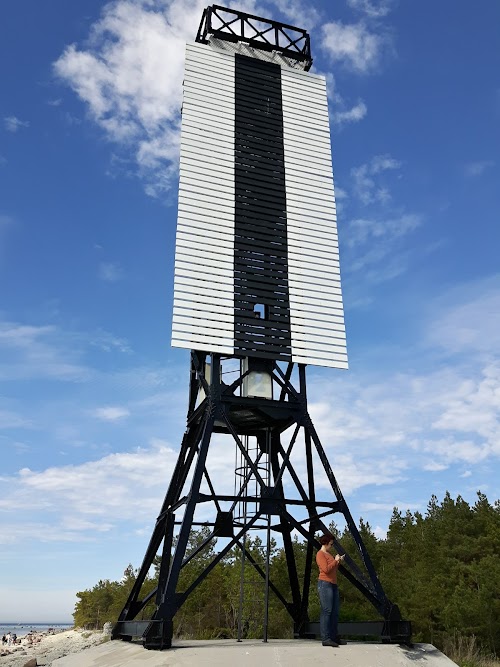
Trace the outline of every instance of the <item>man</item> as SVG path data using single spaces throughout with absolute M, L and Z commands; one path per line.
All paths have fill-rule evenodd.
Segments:
M 320 625 L 321 638 L 323 646 L 337 647 L 341 644 L 346 644 L 338 638 L 338 622 L 340 601 L 337 583 L 337 571 L 341 563 L 344 559 L 344 555 L 336 554 L 334 558 L 331 554 L 334 542 L 334 537 L 330 534 L 325 534 L 320 539 L 321 547 L 318 551 L 316 557 L 316 562 L 319 568 L 318 591 L 321 606 Z

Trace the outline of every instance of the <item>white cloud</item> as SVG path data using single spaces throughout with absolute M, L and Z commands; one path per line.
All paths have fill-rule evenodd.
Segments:
M 357 122 L 361 120 L 366 116 L 367 112 L 367 107 L 363 101 L 359 101 L 357 104 L 350 109 L 346 110 L 342 110 L 336 111 L 332 114 L 332 120 L 338 125 L 344 125 L 342 124 Z
M 347 4 L 353 9 L 364 13 L 371 18 L 382 18 L 389 14 L 395 4 L 396 0 L 347 0 Z
M 317 26 L 321 19 L 320 14 L 316 8 L 310 4 L 306 4 L 300 0 L 272 0 L 272 4 L 287 16 L 289 21 L 293 22 L 296 27 L 303 28 L 310 31 Z
M 103 280 L 107 282 L 117 282 L 123 279 L 123 271 L 118 263 L 108 262 L 101 262 L 99 266 L 99 277 Z
M 449 467 L 448 466 L 447 464 L 440 463 L 431 461 L 431 462 L 424 464 L 423 469 L 430 472 L 440 472 L 445 470 Z M 432 451 L 433 446 L 430 450 Z
M 368 219 L 362 218 L 351 220 L 346 225 L 342 236 L 346 251 L 344 272 L 346 275 L 363 273 L 364 281 L 374 284 L 378 284 L 392 280 L 406 271 L 411 261 L 411 252 L 400 248 L 403 239 L 421 225 L 421 218 L 413 214 L 402 214 L 401 216 L 384 219 Z
M 391 198 L 388 189 L 378 183 L 376 177 L 385 172 L 399 170 L 401 167 L 401 162 L 386 154 L 374 156 L 371 161 L 351 169 L 351 174 L 353 181 L 353 188 L 355 193 L 363 204 L 366 205 L 376 202 L 385 203 Z
M 479 161 L 471 162 L 465 165 L 465 172 L 466 176 L 471 177 L 478 177 L 482 175 L 487 169 L 492 168 L 495 164 L 495 162 L 491 160 L 485 160 Z
M 484 458 L 491 449 L 500 454 L 500 364 L 492 364 L 483 369 L 483 378 L 475 382 L 463 382 L 456 389 L 453 399 L 432 425 L 435 429 L 479 435 L 488 446 L 482 443 L 480 448 L 474 447 L 474 454 L 479 458 Z
M 499 460 L 500 453 L 500 363 L 483 367 L 480 372 L 463 366 L 418 374 L 385 374 L 378 382 L 365 378 L 353 378 L 348 381 L 310 381 L 310 411 L 320 438 L 329 444 L 334 455 L 336 469 L 349 471 L 348 487 L 358 488 L 344 456 L 367 472 L 367 479 L 390 483 L 409 475 L 409 470 L 441 471 L 458 464 L 477 465 L 482 462 Z M 333 406 L 324 396 L 336 396 Z
M 0 322 L 0 378 L 4 380 L 21 379 L 41 377 L 72 381 L 80 381 L 88 378 L 89 370 L 78 362 L 79 353 L 69 345 L 69 341 L 64 340 L 65 336 L 55 326 L 35 326 L 9 322 Z
M 89 336 L 88 341 L 90 345 L 107 352 L 114 350 L 117 350 L 124 353 L 131 353 L 131 349 L 128 342 L 124 339 L 113 335 L 103 330 L 99 330 L 94 334 Z
M 492 453 L 491 447 L 486 444 L 479 444 L 472 440 L 463 441 L 453 436 L 448 438 L 434 439 L 423 442 L 421 446 L 422 451 L 427 452 L 435 458 L 435 460 L 425 464 L 423 468 L 427 470 L 437 471 L 446 469 L 450 463 L 464 462 L 471 464 L 476 464 L 488 458 Z M 433 425 L 436 429 L 440 428 L 439 420 Z M 452 428 L 453 431 L 458 431 L 458 428 Z
M 322 40 L 321 45 L 331 58 L 333 62 L 339 62 L 360 73 L 366 73 L 378 67 L 383 50 L 387 43 L 387 39 L 384 35 L 373 32 L 362 22 L 351 24 L 344 24 L 339 21 L 325 24 L 322 28 Z
M 102 330 L 91 332 L 68 331 L 53 325 L 34 325 L 0 320 L 0 379 L 4 381 L 40 378 L 71 382 L 84 382 L 96 377 L 97 372 L 82 361 L 87 351 L 93 347 L 108 352 L 114 351 L 131 353 L 127 341 Z
M 367 243 L 371 245 L 373 241 L 379 239 L 392 240 L 404 236 L 418 228 L 421 224 L 421 218 L 414 214 L 404 214 L 397 218 L 376 220 L 372 219 L 355 219 L 349 222 L 345 238 L 346 244 L 351 247 Z M 376 257 L 377 261 L 384 257 Z
M 385 513 L 391 513 L 396 506 L 399 510 L 400 509 L 420 510 L 422 504 L 411 501 L 394 500 L 393 502 L 364 502 L 360 503 L 360 509 L 363 511 L 382 511 Z
M 6 130 L 10 132 L 15 133 L 21 128 L 26 128 L 30 126 L 30 121 L 24 121 L 20 119 L 15 116 L 10 116 L 8 117 L 4 117 L 4 126 Z
M 11 543 L 33 539 L 43 541 L 84 541 L 97 539 L 97 533 L 110 532 L 120 521 L 127 520 L 142 525 L 154 517 L 160 506 L 178 454 L 163 441 L 153 440 L 148 447 L 142 447 L 130 452 L 109 454 L 97 460 L 75 465 L 52 467 L 38 472 L 25 467 L 15 476 L 3 476 L 2 481 L 2 495 L 0 499 L 0 512 L 15 512 L 19 530 L 1 530 L 2 539 Z M 20 518 L 23 513 L 31 518 L 29 529 Z M 37 523 L 35 516 L 40 510 L 44 519 Z M 223 476 L 227 478 L 227 465 Z M 47 522 L 50 515 L 50 530 Z
M 147 191 L 151 196 L 161 196 L 170 188 L 172 176 L 176 172 L 179 143 L 179 133 L 185 41 L 193 41 L 205 4 L 202 0 L 188 2 L 160 0 L 122 0 L 104 5 L 101 19 L 93 25 L 87 49 L 79 49 L 75 44 L 68 46 L 54 65 L 55 73 L 73 89 L 87 106 L 91 117 L 102 129 L 109 140 L 126 147 L 134 154 L 139 175 L 144 179 Z
M 389 155 L 378 155 L 373 158 L 370 165 L 370 170 L 372 174 L 377 174 L 383 171 L 388 170 L 399 169 L 401 165 L 400 161 L 396 160 Z
M 360 99 L 357 104 L 349 108 L 347 103 L 337 89 L 335 78 L 332 72 L 325 72 L 315 71 L 325 77 L 327 91 L 327 95 L 330 105 L 330 121 L 340 127 L 345 124 L 357 122 L 363 119 L 367 113 L 367 108 L 365 103 Z
M 103 421 L 108 421 L 112 422 L 117 421 L 129 416 L 130 414 L 129 410 L 126 408 L 118 406 L 105 406 L 107 407 L 96 408 L 93 412 L 94 416 Z
M 0 429 L 8 429 L 29 428 L 32 426 L 32 422 L 26 419 L 20 415 L 15 412 L 8 410 L 4 410 L 0 409 Z
M 437 301 L 435 318 L 426 333 L 426 341 L 429 346 L 437 347 L 446 354 L 460 354 L 478 351 L 488 356 L 492 350 L 500 350 L 500 274 L 486 279 L 473 282 L 467 285 L 460 285 Z
M 422 225 L 422 217 L 414 213 L 405 213 L 390 204 L 392 198 L 388 185 L 388 174 L 398 174 L 401 167 L 401 162 L 388 154 L 381 154 L 373 157 L 370 161 L 351 169 L 353 197 L 349 200 L 355 204 L 357 200 L 364 206 L 371 205 L 372 217 L 368 218 L 364 216 L 353 218 L 344 225 L 341 239 L 347 253 L 344 259 L 344 273 L 348 274 L 362 271 L 365 281 L 375 284 L 392 280 L 406 271 L 412 258 L 412 249 L 404 245 L 404 239 Z

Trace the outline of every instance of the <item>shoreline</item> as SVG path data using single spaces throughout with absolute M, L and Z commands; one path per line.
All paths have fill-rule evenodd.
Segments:
M 9 632 L 17 634 L 17 639 L 22 638 L 31 633 L 42 634 L 54 634 L 75 629 L 74 624 L 70 623 L 56 623 L 52 624 L 42 623 L 21 623 L 17 624 L 13 623 L 4 623 L 0 625 L 0 636 Z M 0 642 L 0 648 L 2 646 Z
M 53 661 L 72 653 L 78 653 L 86 649 L 100 644 L 110 640 L 110 636 L 100 631 L 90 631 L 79 629 L 71 629 L 58 631 L 54 633 L 36 631 L 19 638 L 21 643 L 9 646 L 0 644 L 0 667 L 23 667 L 29 660 L 36 658 L 38 666 L 50 667 Z

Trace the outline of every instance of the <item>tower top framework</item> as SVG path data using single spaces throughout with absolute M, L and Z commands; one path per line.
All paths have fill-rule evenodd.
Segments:
M 216 5 L 205 8 L 196 38 L 199 43 L 215 45 L 223 49 L 236 50 L 260 59 L 280 61 L 287 66 L 294 67 L 308 71 L 311 67 L 313 62 L 310 45 L 310 37 L 306 30 L 290 25 Z M 263 54 L 268 54 L 267 59 Z
M 206 8 L 196 42 L 186 45 L 175 266 L 172 346 L 239 357 L 260 358 L 342 368 L 347 368 L 347 361 L 326 84 L 325 77 L 306 71 L 312 62 L 308 35 L 304 30 L 216 6 Z

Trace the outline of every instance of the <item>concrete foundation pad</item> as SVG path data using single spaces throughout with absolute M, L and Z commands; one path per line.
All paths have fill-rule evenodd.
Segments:
M 239 643 L 234 640 L 191 640 L 176 641 L 171 649 L 162 651 L 150 651 L 143 648 L 141 644 L 123 642 L 115 640 L 84 651 L 55 660 L 51 667 L 185 667 L 189 666 L 238 667 L 307 667 L 312 665 L 320 667 L 324 665 L 339 667 L 411 667 L 452 667 L 456 664 L 430 644 L 415 644 L 411 649 L 396 645 L 352 642 L 337 648 L 323 647 L 319 641 L 305 640 L 271 640 L 267 643 L 257 640 L 245 640 Z

